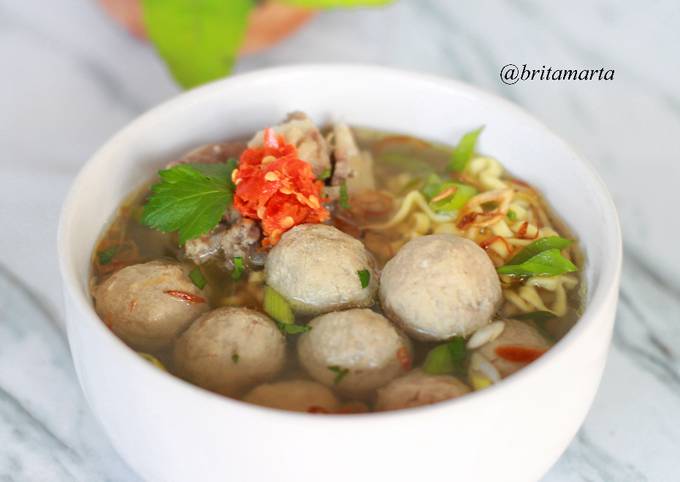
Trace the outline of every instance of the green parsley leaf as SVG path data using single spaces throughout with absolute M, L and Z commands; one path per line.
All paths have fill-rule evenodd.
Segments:
M 98 259 L 100 265 L 106 265 L 110 263 L 118 252 L 119 246 L 113 246 L 97 253 Z
M 522 277 L 539 276 L 555 276 L 569 272 L 577 271 L 578 269 L 573 263 L 560 254 L 560 249 L 549 249 L 538 254 L 519 264 L 510 264 L 497 268 L 497 272 L 502 275 L 506 275 Z
M 195 238 L 208 232 L 217 225 L 233 198 L 233 189 L 230 178 L 236 163 L 232 162 L 224 164 L 181 164 L 158 172 L 162 180 L 152 186 L 151 193 L 144 207 L 142 222 L 145 226 L 164 232 L 178 231 L 180 243 L 184 244 L 187 240 Z
M 239 281 L 245 269 L 243 258 L 239 256 L 240 257 L 234 257 L 233 260 L 234 268 L 231 274 L 231 279 L 235 281 Z
M 338 201 L 340 206 L 344 209 L 350 209 L 349 198 L 346 182 L 343 182 L 340 186 L 339 200 Z
M 202 290 L 205 287 L 207 282 L 199 266 L 197 266 L 189 273 L 189 277 L 195 286 Z
M 272 318 L 278 322 L 286 325 L 295 323 L 295 319 L 294 314 L 290 305 L 286 299 L 274 289 L 268 286 L 265 286 L 264 291 L 264 311 Z
M 370 282 L 370 271 L 366 269 L 364 269 L 357 272 L 359 277 L 362 288 L 367 288 Z
M 349 369 L 343 368 L 339 366 L 333 365 L 335 366 L 328 366 L 327 368 L 334 373 L 335 373 L 335 377 L 333 383 L 336 385 L 340 383 L 345 376 L 349 373 Z
M 236 59 L 248 25 L 248 16 L 255 3 L 251 0 L 142 0 L 145 27 L 149 36 L 177 82 L 186 89 L 222 77 L 229 74 Z
M 232 361 L 234 364 L 238 364 L 240 357 L 238 353 L 233 353 L 231 357 Z
M 474 153 L 476 143 L 479 136 L 484 128 L 484 126 L 480 127 L 463 135 L 454 151 L 449 164 L 449 170 L 457 172 L 462 172 Z
M 285 334 L 293 335 L 298 334 L 304 333 L 311 330 L 313 328 L 308 325 L 300 325 L 293 323 L 285 323 L 277 322 L 279 329 Z
M 512 210 L 508 210 L 507 215 L 508 219 L 511 221 L 516 221 L 517 219 L 517 214 Z
M 573 241 L 568 239 L 557 236 L 551 236 L 536 240 L 526 246 L 507 263 L 508 264 L 513 265 L 520 264 L 528 260 L 538 254 L 549 249 L 556 249 L 561 250 L 571 245 Z

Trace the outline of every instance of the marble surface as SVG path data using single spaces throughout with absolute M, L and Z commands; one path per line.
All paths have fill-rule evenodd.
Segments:
M 573 144 L 594 163 L 611 190 L 620 211 L 625 242 L 625 268 L 614 340 L 601 388 L 585 424 L 565 454 L 545 477 L 544 482 L 679 481 L 680 477 L 680 255 L 677 244 L 680 227 L 674 207 L 680 204 L 680 54 L 680 3 L 674 0 L 644 2 L 609 0 L 546 2 L 537 0 L 493 1 L 403 0 L 386 9 L 326 12 L 275 49 L 240 60 L 237 71 L 302 61 L 349 61 L 378 63 L 434 73 L 471 82 L 523 105 Z M 92 0 L 0 0 L 0 227 L 0 481 L 139 481 L 115 453 L 87 407 L 76 382 L 61 324 L 60 282 L 57 269 L 55 235 L 60 204 L 75 173 L 99 145 L 135 116 L 178 91 L 150 47 L 128 36 L 104 16 Z M 498 76 L 502 66 L 509 63 L 570 68 L 615 69 L 614 81 L 529 81 L 505 86 Z

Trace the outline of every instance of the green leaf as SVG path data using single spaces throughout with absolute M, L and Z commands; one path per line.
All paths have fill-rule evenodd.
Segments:
M 523 263 L 538 254 L 549 249 L 556 249 L 561 250 L 571 245 L 574 241 L 557 236 L 551 236 L 536 240 L 525 247 L 506 264 L 514 265 Z
M 177 82 L 185 89 L 225 76 L 231 72 L 246 31 L 249 14 L 254 5 L 253 0 L 142 0 L 144 21 L 149 36 Z
M 464 134 L 454 151 L 449 165 L 449 169 L 456 172 L 462 172 L 474 153 L 477 140 L 484 127 L 484 126 L 479 127 L 479 128 L 465 134 Z
M 225 179 L 229 179 L 234 168 L 226 164 L 217 164 L 209 166 L 198 164 L 181 164 L 159 172 L 161 181 L 152 186 L 150 195 L 145 205 L 141 221 L 144 225 L 163 232 L 171 232 L 178 231 L 180 243 L 184 244 L 187 240 L 195 238 L 208 232 L 218 224 L 228 206 L 232 203 L 233 190 Z
M 233 353 L 231 357 L 232 361 L 234 364 L 238 364 L 240 357 L 238 353 Z
M 202 290 L 205 287 L 207 282 L 199 266 L 197 266 L 189 273 L 189 277 L 195 286 Z
M 343 182 L 340 186 L 339 200 L 338 201 L 340 206 L 344 209 L 350 209 L 349 198 L 346 182 Z
M 370 271 L 366 269 L 364 269 L 357 272 L 362 288 L 367 288 L 370 282 Z
M 303 333 L 311 330 L 313 328 L 308 325 L 300 325 L 292 323 L 290 324 L 285 323 L 277 322 L 279 329 L 285 334 L 289 334 L 291 335 Z
M 370 7 L 386 5 L 392 2 L 394 0 L 278 0 L 277 3 L 281 3 L 291 5 L 318 9 L 344 7 Z
M 335 373 L 334 384 L 336 385 L 340 383 L 345 376 L 349 373 L 349 369 L 340 367 L 341 366 L 328 366 L 327 368 L 331 371 Z
M 437 346 L 430 350 L 427 355 L 423 365 L 423 371 L 430 374 L 447 374 L 462 373 L 464 369 L 464 363 L 467 353 L 464 337 L 455 337 L 448 342 Z
M 562 256 L 559 249 L 553 248 L 542 252 L 532 257 L 526 261 L 520 264 L 508 264 L 497 269 L 497 272 L 502 275 L 506 275 L 523 277 L 538 276 L 554 276 L 569 272 L 577 271 L 579 269 L 570 261 Z
M 517 214 L 512 210 L 508 210 L 507 215 L 508 219 L 511 221 L 516 221 L 517 219 Z
M 234 268 L 231 274 L 231 279 L 235 281 L 239 281 L 245 269 L 243 258 L 239 256 L 240 257 L 234 257 L 233 260 Z
M 289 303 L 284 297 L 271 287 L 265 285 L 264 294 L 264 311 L 272 318 L 278 322 L 284 324 L 292 324 L 296 321 L 294 315 Z
M 112 246 L 105 250 L 98 252 L 97 254 L 100 265 L 106 265 L 110 263 L 116 255 L 119 248 L 118 246 Z

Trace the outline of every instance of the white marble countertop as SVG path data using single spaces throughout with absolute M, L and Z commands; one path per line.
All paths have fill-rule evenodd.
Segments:
M 647 2 L 612 0 L 581 0 L 572 2 L 403 0 L 387 9 L 326 12 L 273 50 L 240 60 L 238 71 L 300 61 L 351 61 L 380 63 L 462 79 L 509 98 L 527 108 L 591 159 L 609 186 L 620 211 L 625 242 L 625 268 L 614 340 L 601 388 L 585 424 L 565 454 L 546 476 L 544 482 L 680 481 L 680 252 L 677 248 L 680 227 L 674 207 L 680 205 L 680 4 L 675 0 Z M 114 26 L 90 0 L 0 0 L 0 227 L 0 481 L 139 481 L 116 455 L 88 409 L 76 382 L 61 324 L 60 282 L 57 269 L 55 237 L 59 207 L 71 180 L 92 151 L 132 118 L 178 91 L 151 49 Z M 616 69 L 611 81 L 529 81 L 506 86 L 500 82 L 499 68 L 508 63 L 569 68 Z

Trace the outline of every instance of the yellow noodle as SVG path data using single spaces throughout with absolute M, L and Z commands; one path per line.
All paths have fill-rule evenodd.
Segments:
M 501 220 L 496 223 L 490 227 L 494 235 L 501 236 L 507 238 L 514 237 L 514 233 L 509 227 L 505 220 Z
M 504 172 L 502 165 L 496 160 L 490 157 L 479 156 L 472 159 L 465 170 L 477 179 L 482 187 L 487 190 L 500 189 L 508 187 L 506 183 L 500 179 Z
M 384 223 L 374 225 L 364 226 L 367 228 L 377 230 L 388 229 L 402 222 L 408 215 L 414 206 L 418 207 L 429 217 L 431 221 L 439 223 L 450 221 L 454 218 L 454 216 L 435 213 L 429 206 L 423 194 L 416 190 L 410 192 L 405 196 L 399 209 L 392 219 Z

